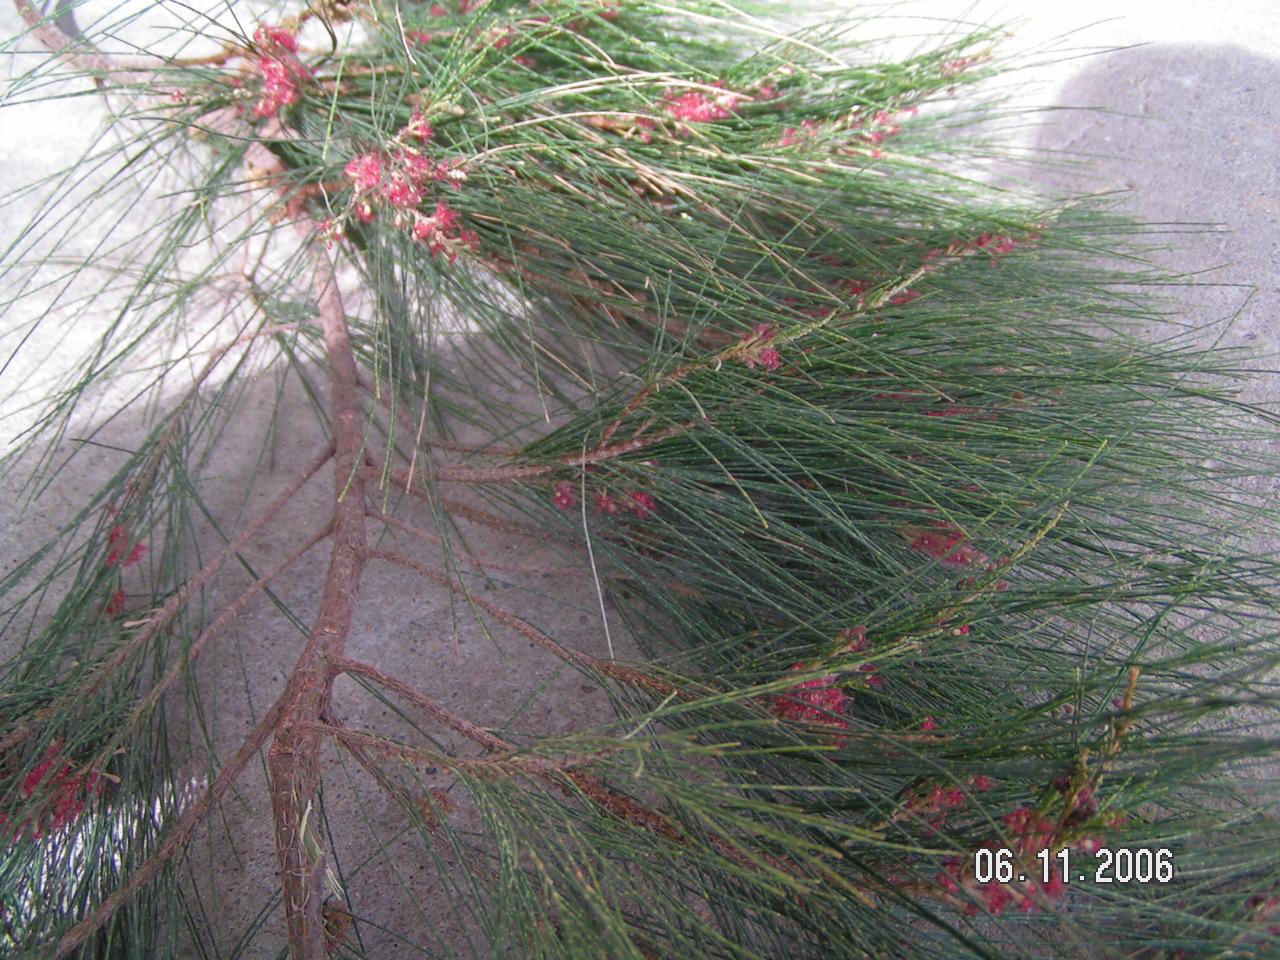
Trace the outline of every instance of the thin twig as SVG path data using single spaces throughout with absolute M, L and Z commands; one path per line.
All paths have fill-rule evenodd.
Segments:
M 339 659 L 331 662 L 330 667 L 335 677 L 342 674 L 363 676 L 384 687 L 397 693 L 425 713 L 443 724 L 491 751 L 501 751 L 514 749 L 512 745 L 420 693 L 408 684 L 368 664 L 350 659 Z
M 5 754 L 74 702 L 89 699 L 111 675 L 148 643 L 177 616 L 192 595 L 204 589 L 214 580 L 227 558 L 238 554 L 254 535 L 284 507 L 310 478 L 315 475 L 334 453 L 331 444 L 263 510 L 251 520 L 226 547 L 172 595 L 157 612 L 148 617 L 144 626 L 108 660 L 93 670 L 89 676 L 72 690 L 27 718 L 25 724 L 10 733 L 0 742 L 0 756 Z
M 481 572 L 491 569 L 519 573 L 527 573 L 541 575 L 557 575 L 568 576 L 581 574 L 581 568 L 507 563 L 482 559 L 468 555 L 467 559 Z M 439 537 L 390 515 L 378 510 L 370 508 L 367 512 L 370 517 L 418 538 L 437 547 L 444 547 L 444 541 Z
M 211 639 L 233 619 L 247 603 L 259 594 L 279 575 L 291 566 L 314 546 L 330 535 L 332 528 L 331 523 L 309 538 L 271 569 L 258 578 L 228 605 L 221 612 L 201 633 L 188 649 L 180 661 L 172 665 L 165 675 L 136 707 L 131 715 L 113 735 L 112 739 L 100 750 L 97 758 L 89 765 L 95 769 L 105 761 L 123 733 L 133 728 L 156 704 L 166 691 L 172 687 L 190 667 Z
M 127 880 L 113 891 L 90 915 L 75 925 L 58 941 L 53 957 L 57 960 L 70 955 L 98 929 L 182 849 L 208 813 L 220 800 L 275 729 L 295 692 L 291 683 L 250 733 L 230 761 L 219 773 L 200 799 L 190 807 L 151 857 L 129 873 Z
M 406 567 L 460 595 L 533 643 L 568 662 L 626 684 L 666 696 L 672 696 L 684 700 L 697 700 L 697 695 L 649 673 L 612 661 L 602 659 L 567 648 L 528 622 L 491 602 L 477 596 L 465 586 L 443 572 L 402 554 L 389 551 L 369 550 L 366 557 Z

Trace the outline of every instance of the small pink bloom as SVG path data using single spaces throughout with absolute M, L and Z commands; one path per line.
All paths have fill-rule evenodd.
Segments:
M 448 16 L 449 12 L 445 7 L 437 3 L 430 6 L 428 11 L 431 16 L 436 17 L 443 17 Z
M 298 49 L 296 35 L 289 30 L 264 24 L 260 24 L 255 31 L 254 38 L 255 43 L 269 52 L 276 52 L 281 49 L 296 54 Z
M 108 616 L 114 616 L 118 615 L 124 611 L 126 603 L 126 595 L 123 589 L 118 589 L 112 595 L 105 606 L 104 611 Z
M 798 683 L 783 694 L 774 696 L 770 702 L 770 711 L 780 719 L 804 723 L 824 725 L 835 730 L 846 730 L 849 726 L 843 715 L 849 699 L 843 690 L 835 684 L 835 677 L 830 675 Z M 836 734 L 834 738 L 835 745 L 842 746 L 848 741 L 844 735 Z M 802 662 L 792 666 L 792 671 L 802 671 L 806 668 Z
M 109 543 L 111 547 L 105 565 L 109 567 L 118 566 L 127 567 L 137 564 L 142 558 L 146 551 L 147 547 L 139 542 L 128 549 L 129 534 L 123 527 L 117 526 L 109 532 Z
M 801 127 L 787 127 L 776 145 L 780 147 L 787 147 L 811 140 L 821 132 L 822 128 L 820 123 L 811 119 L 801 120 Z
M 755 369 L 757 364 L 767 371 L 777 370 L 781 366 L 782 358 L 777 349 L 767 344 L 776 337 L 777 331 L 775 327 L 765 324 L 759 324 L 754 333 L 745 335 L 742 342 L 746 347 L 742 355 L 743 362 L 751 369 Z
M 444 183 L 455 190 L 460 188 L 461 183 L 467 179 L 467 174 L 462 167 L 466 161 L 462 159 L 456 159 L 437 162 L 432 173 L 433 178 Z
M 300 98 L 299 85 L 310 75 L 308 69 L 300 63 L 296 55 L 298 48 L 296 37 L 291 31 L 263 24 L 257 28 L 254 35 L 254 41 L 259 50 L 258 67 L 263 79 L 263 95 L 254 107 L 253 114 L 261 118 L 273 116 L 283 107 L 297 103 Z
M 619 501 L 609 495 L 607 491 L 600 490 L 595 496 L 594 502 L 597 509 L 601 512 L 608 515 L 615 515 L 619 513 L 621 508 Z
M 553 498 L 553 502 L 559 509 L 566 510 L 572 508 L 577 502 L 577 498 L 574 490 L 571 484 L 567 482 L 560 482 L 555 485 Z
M 782 360 L 781 355 L 777 349 L 770 347 L 762 351 L 758 357 L 758 361 L 763 369 L 770 372 L 775 371 L 781 366 Z
M 632 501 L 631 508 L 637 516 L 643 519 L 651 516 L 654 512 L 656 507 L 654 497 L 649 493 L 642 491 L 630 492 L 629 497 Z
M 380 154 L 373 152 L 357 156 L 350 160 L 344 169 L 345 174 L 352 179 L 356 188 L 360 190 L 371 190 L 375 188 L 381 183 L 383 162 Z
M 935 718 L 927 715 L 921 723 L 920 727 L 922 731 L 928 732 L 937 729 L 939 725 Z
M 426 157 L 412 150 L 401 150 L 395 157 L 395 161 L 404 175 L 416 183 L 423 183 L 434 178 L 435 172 L 435 164 Z
M 910 303 L 921 296 L 921 292 L 916 290 L 907 289 L 899 292 L 891 296 L 888 302 L 892 305 L 902 305 Z
M 392 179 L 386 190 L 386 199 L 394 206 L 401 209 L 415 207 L 421 203 L 423 195 L 415 183 L 398 176 Z
M 76 767 L 62 759 L 63 742 L 56 739 L 48 748 L 44 758 L 24 779 L 21 790 L 25 799 L 39 795 L 44 810 L 28 824 L 32 836 L 37 839 L 50 830 L 59 831 L 72 823 L 84 809 L 89 791 L 102 792 L 102 785 L 96 772 L 77 773 Z
M 928 529 L 920 528 L 909 528 L 905 531 L 908 535 L 912 547 L 950 566 L 966 566 L 989 563 L 989 559 L 986 555 L 969 545 L 966 537 L 959 529 L 947 524 L 942 524 L 937 527 Z
M 419 108 L 415 108 L 405 129 L 407 134 L 425 143 L 431 140 L 434 134 L 434 129 Z
M 971 781 L 973 788 L 977 791 L 984 792 L 990 789 L 992 785 L 991 779 L 984 775 L 979 774 L 974 776 Z
M 259 68 L 263 78 L 263 95 L 254 108 L 254 115 L 263 118 L 276 115 L 282 107 L 296 103 L 300 99 L 295 72 L 291 69 L 290 65 L 278 59 L 268 57 L 260 61 Z
M 353 205 L 353 209 L 357 218 L 362 222 L 367 223 L 373 222 L 376 218 L 376 213 L 372 205 L 366 201 L 359 201 Z
M 669 115 L 679 121 L 700 123 L 711 122 L 731 117 L 741 95 L 727 91 L 712 97 L 701 91 L 689 91 L 679 94 L 669 90 L 664 107 Z

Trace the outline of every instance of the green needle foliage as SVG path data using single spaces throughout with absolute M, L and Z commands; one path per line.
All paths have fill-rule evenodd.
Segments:
M 0 582 L 6 662 L 0 677 L 0 953 L 17 956 L 757 958 L 836 957 L 1275 957 L 1280 913 L 1280 830 L 1276 810 L 1278 564 L 1255 546 L 1277 529 L 1257 482 L 1275 468 L 1255 452 L 1275 419 L 1237 399 L 1246 364 L 1170 323 L 1159 296 L 1171 281 L 1142 258 L 1154 235 L 1089 201 L 1046 201 L 979 175 L 998 106 L 974 104 L 969 87 L 1000 72 L 993 29 L 941 34 L 905 60 L 879 57 L 871 23 L 851 17 L 788 36 L 751 11 L 716 2 L 323 0 L 269 17 L 173 4 L 171 33 L 124 51 L 135 17 L 112 10 L 77 34 L 19 1 L 33 34 L 62 57 L 29 64 L 5 94 L 9 104 L 106 95 L 112 122 L 75 165 L 6 195 L 7 209 L 31 211 L 2 260 L 8 342 L 38 340 L 69 315 L 95 331 L 7 455 L 8 478 L 33 498 L 76 460 L 67 443 L 92 401 L 109 404 L 88 441 L 119 417 L 140 421 L 140 438 L 73 519 Z M 455 616 L 532 645 L 608 693 L 614 721 L 548 737 L 513 712 L 503 729 L 482 728 L 343 650 L 355 594 L 390 563 L 453 595 Z M 214 697 L 192 665 L 250 600 L 299 628 L 299 666 L 236 756 L 202 743 L 208 775 L 195 784 L 173 728 L 207 731 Z M 537 535 L 617 613 L 596 657 L 483 591 L 462 521 Z M 245 403 L 246 387 L 277 375 L 333 442 L 265 511 L 217 512 L 220 442 L 249 417 L 288 435 L 298 408 Z M 196 838 L 214 834 L 260 751 L 266 754 L 278 873 L 250 930 L 226 930 Z M 344 785 L 403 807 L 402 829 L 376 866 L 342 860 L 324 790 Z M 245 550 L 321 468 L 334 474 L 332 522 L 276 532 L 277 559 L 253 566 Z M 319 543 L 332 550 L 317 618 L 271 590 L 273 576 Z M 343 725 L 331 690 L 342 673 L 407 725 L 390 732 Z M 239 564 L 251 585 L 241 599 L 214 604 L 213 584 Z M 392 532 L 432 543 L 431 560 L 389 549 Z M 359 896 L 366 874 L 397 880 Z

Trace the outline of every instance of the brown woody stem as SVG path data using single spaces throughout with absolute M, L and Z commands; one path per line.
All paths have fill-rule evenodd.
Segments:
M 303 818 L 314 805 L 318 790 L 321 737 L 316 728 L 329 703 L 332 681 L 331 662 L 343 658 L 365 562 L 366 540 L 364 485 L 361 472 L 363 440 L 355 361 L 341 295 L 328 253 L 319 252 L 313 284 L 323 330 L 330 381 L 330 403 L 334 444 L 335 494 L 333 544 L 316 622 L 290 679 L 291 696 L 276 732 L 268 755 L 273 815 L 290 945 L 294 960 L 325 960 L 327 952 L 323 919 L 325 860 L 323 853 L 310 858 L 303 834 Z

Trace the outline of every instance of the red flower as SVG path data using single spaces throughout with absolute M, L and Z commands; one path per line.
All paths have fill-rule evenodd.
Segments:
M 422 200 L 422 194 L 419 188 L 411 181 L 400 176 L 392 177 L 392 179 L 385 192 L 387 200 L 394 206 L 401 209 L 405 209 L 418 206 Z
M 788 147 L 811 140 L 821 132 L 821 124 L 814 120 L 806 119 L 801 121 L 800 128 L 792 127 L 786 128 L 777 143 L 777 147 Z
M 929 529 L 910 527 L 903 530 L 908 536 L 912 547 L 948 565 L 958 567 L 990 563 L 989 557 L 969 544 L 965 535 L 957 528 L 948 524 L 939 524 L 936 528 Z
M 571 484 L 567 482 L 560 482 L 555 485 L 553 498 L 553 502 L 559 509 L 566 510 L 572 508 L 577 502 L 577 497 Z
M 283 28 L 260 24 L 255 31 L 254 38 L 255 43 L 269 53 L 277 53 L 283 51 L 296 54 L 298 49 L 296 35 L 292 32 Z
M 383 163 L 381 155 L 375 152 L 359 155 L 350 160 L 344 169 L 345 174 L 352 179 L 357 190 L 365 191 L 374 189 L 381 184 L 383 171 Z
M 282 107 L 296 103 L 300 100 L 299 86 L 310 74 L 307 68 L 301 64 L 296 55 L 298 47 L 296 37 L 291 31 L 261 24 L 254 33 L 254 41 L 261 52 L 258 61 L 258 67 L 263 79 L 263 95 L 254 108 L 254 115 L 264 118 L 275 115 Z
M 123 612 L 126 604 L 126 595 L 122 589 L 119 589 L 114 592 L 104 608 L 107 615 L 111 616 L 115 616 Z
M 459 227 L 459 214 L 450 208 L 442 201 L 438 201 L 435 211 L 429 216 L 417 215 L 412 228 L 415 237 L 427 243 L 431 252 L 435 254 L 444 253 L 452 263 L 456 258 L 460 249 L 475 249 L 479 244 L 479 236 L 473 231 Z
M 782 360 L 780 352 L 768 344 L 777 334 L 776 328 L 767 324 L 759 324 L 754 332 L 744 336 L 742 342 L 744 346 L 742 353 L 743 362 L 752 370 L 758 365 L 766 371 L 775 371 L 781 366 Z
M 823 725 L 836 730 L 848 729 L 848 722 L 842 717 L 849 699 L 843 690 L 837 686 L 833 674 L 798 683 L 783 694 L 775 695 L 770 702 L 770 711 L 780 719 L 797 722 Z M 847 737 L 838 734 L 833 739 L 838 747 L 847 742 Z M 804 663 L 797 663 L 792 666 L 792 671 L 805 671 Z
M 921 723 L 920 727 L 922 731 L 932 731 L 938 728 L 939 724 L 935 718 L 927 715 Z
M 107 567 L 120 566 L 127 567 L 137 564 L 145 554 L 147 547 L 140 543 L 134 545 L 126 551 L 129 538 L 128 532 L 122 526 L 116 526 L 109 532 L 109 543 L 111 547 L 106 562 Z
M 631 501 L 631 508 L 637 516 L 643 519 L 652 515 L 655 510 L 655 498 L 649 493 L 641 491 L 635 491 L 628 495 Z
M 28 773 L 22 784 L 21 791 L 24 798 L 38 797 L 43 810 L 27 823 L 33 837 L 38 839 L 47 831 L 60 831 L 74 821 L 84 809 L 89 793 L 95 790 L 102 793 L 102 785 L 96 771 L 78 772 L 75 766 L 61 759 L 63 744 L 61 740 L 56 740 L 49 746 L 42 761 Z
M 904 305 L 910 303 L 921 296 L 921 292 L 916 290 L 906 289 L 895 294 L 890 297 L 888 302 L 892 305 Z
M 619 513 L 621 508 L 619 501 L 609 495 L 607 491 L 601 490 L 595 495 L 594 502 L 597 509 L 603 513 L 609 515 L 615 515 Z
M 673 90 L 666 93 L 664 108 L 669 115 L 678 121 L 702 123 L 724 119 L 731 116 L 742 96 L 729 90 L 711 97 L 701 91 L 688 91 L 681 94 Z
M 434 129 L 419 108 L 415 108 L 405 129 L 405 133 L 425 143 L 431 140 L 434 134 Z M 426 36 L 429 40 L 429 35 L 421 34 L 421 36 Z

